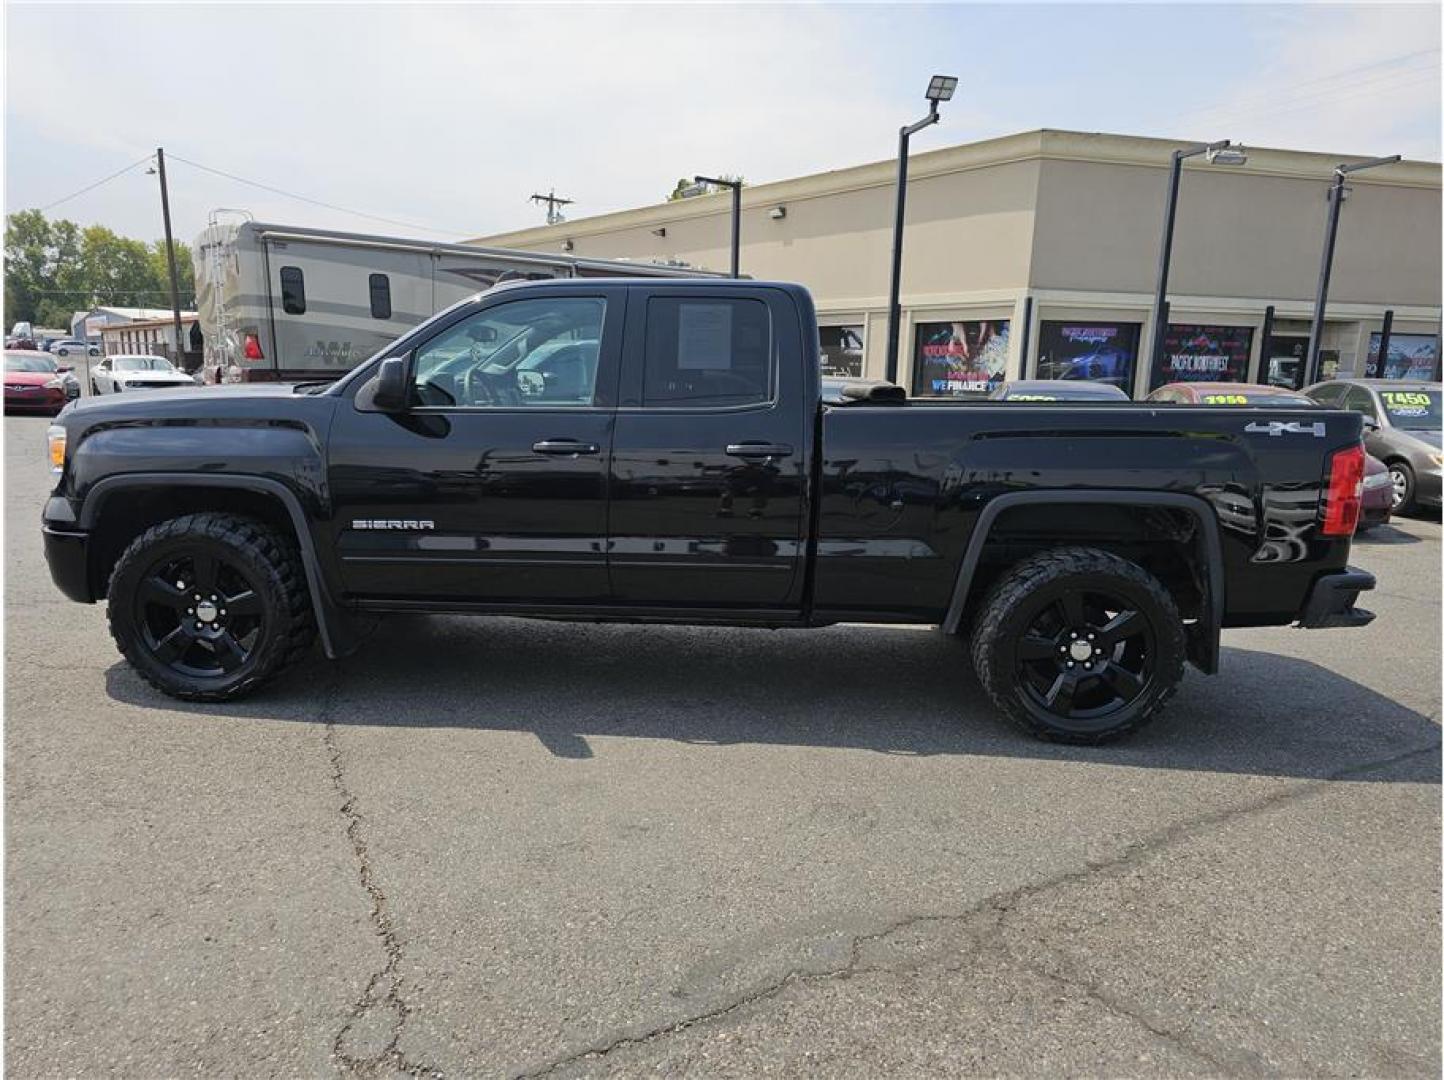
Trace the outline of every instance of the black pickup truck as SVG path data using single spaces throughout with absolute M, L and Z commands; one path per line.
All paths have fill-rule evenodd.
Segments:
M 60 590 L 81 603 L 106 598 L 111 631 L 123 656 L 154 686 L 181 699 L 224 700 L 246 693 L 307 652 L 317 631 L 329 657 L 354 649 L 363 613 L 417 611 L 571 619 L 803 628 L 846 622 L 937 624 L 966 641 L 983 688 L 1003 714 L 1040 737 L 1094 743 L 1129 732 L 1152 717 L 1177 688 L 1185 662 L 1215 672 L 1221 628 L 1295 623 L 1307 627 L 1363 625 L 1373 617 L 1353 604 L 1374 579 L 1347 565 L 1364 463 L 1358 414 L 1292 407 L 1232 409 L 1175 405 L 908 401 L 890 384 L 821 384 L 814 305 L 803 287 L 753 281 L 596 279 L 502 285 L 442 312 L 332 384 L 134 392 L 68 406 L 49 433 L 57 485 L 42 514 L 47 559 Z

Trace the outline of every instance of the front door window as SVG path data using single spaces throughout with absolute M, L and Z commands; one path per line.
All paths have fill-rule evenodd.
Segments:
M 596 401 L 598 360 L 606 302 L 603 298 L 560 297 L 517 301 L 488 308 L 446 330 L 419 348 L 415 366 L 415 396 L 422 407 L 463 408 L 492 408 L 592 406 Z

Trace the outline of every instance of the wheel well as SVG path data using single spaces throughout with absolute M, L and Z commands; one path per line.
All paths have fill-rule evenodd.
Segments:
M 1014 506 L 1000 513 L 989 531 L 968 589 L 967 608 L 976 610 L 996 580 L 1017 563 L 1041 551 L 1054 547 L 1083 545 L 1114 553 L 1143 567 L 1168 589 L 1185 620 L 1207 619 L 1208 561 L 1203 535 L 1192 512 L 1179 508 L 1150 506 L 1050 503 Z
M 144 531 L 161 522 L 190 513 L 205 511 L 232 513 L 261 521 L 283 536 L 295 539 L 294 526 L 282 502 L 273 495 L 239 488 L 167 486 L 127 488 L 111 492 L 104 498 L 90 533 L 89 569 L 93 595 L 103 598 L 116 562 L 129 544 Z

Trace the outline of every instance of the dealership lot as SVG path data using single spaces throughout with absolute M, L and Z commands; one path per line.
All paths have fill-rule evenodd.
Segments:
M 984 705 L 960 645 L 926 629 L 841 627 L 807 634 L 416 618 L 381 623 L 360 653 L 337 665 L 317 657 L 257 698 L 229 706 L 188 706 L 152 692 L 118 660 L 99 609 L 68 604 L 49 584 L 38 542 L 44 420 L 6 419 L 6 1062 L 19 1074 L 556 1075 L 658 1072 L 836 1072 L 1436 1074 L 1439 1051 L 1439 522 L 1407 519 L 1358 543 L 1354 561 L 1379 576 L 1375 624 L 1354 632 L 1229 632 L 1220 677 L 1189 676 L 1165 718 L 1130 742 L 1098 751 L 1048 746 L 1014 735 Z

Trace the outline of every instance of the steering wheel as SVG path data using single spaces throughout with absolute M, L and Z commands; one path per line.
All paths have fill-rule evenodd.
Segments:
M 491 381 L 480 371 L 480 364 L 467 369 L 463 379 L 463 386 L 466 403 L 472 405 L 498 405 L 502 404 Z

